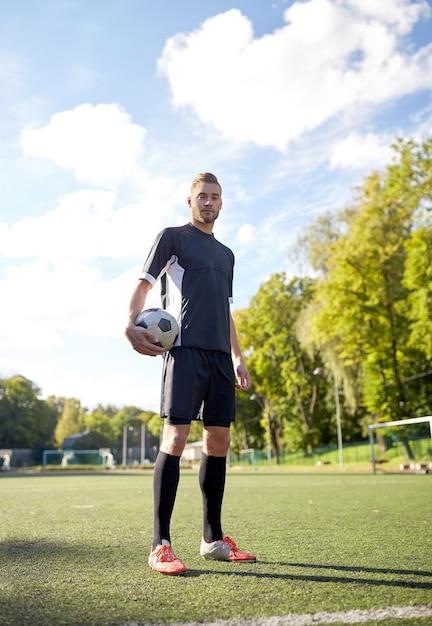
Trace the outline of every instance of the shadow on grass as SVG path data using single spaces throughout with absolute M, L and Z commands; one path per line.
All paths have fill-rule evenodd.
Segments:
M 328 569 L 340 571 L 357 572 L 400 575 L 432 577 L 432 571 L 411 570 L 405 569 L 374 568 L 349 566 L 325 565 L 319 564 L 295 563 L 289 562 L 281 565 L 287 565 L 291 567 L 297 567 L 315 569 Z
M 211 571 L 219 575 L 234 577 L 250 577 L 258 579 L 265 579 L 338 584 L 351 584 L 368 585 L 390 587 L 397 587 L 409 589 L 417 589 L 432 590 L 432 582 L 427 582 L 403 579 L 399 580 L 367 578 L 352 576 L 313 575 L 305 574 L 281 573 L 270 573 L 246 571 L 240 571 L 241 565 L 237 564 L 233 567 L 240 568 L 236 571 Z M 389 576 L 400 575 L 397 570 L 385 569 L 379 570 L 370 568 L 326 566 L 326 569 L 338 571 L 377 573 L 384 573 Z M 200 576 L 209 574 L 209 570 L 195 569 L 189 569 L 184 576 Z M 291 563 L 259 561 L 259 564 L 284 567 L 292 567 Z M 425 572 L 420 572 L 414 571 L 405 571 L 403 575 L 408 576 L 432 576 L 432 574 Z M 315 568 L 322 569 L 321 565 L 310 565 L 306 564 L 302 566 L 306 569 Z
M 432 571 L 367 567 L 309 563 L 301 563 L 260 560 L 256 563 L 240 563 L 230 564 L 221 562 L 220 567 L 230 567 L 230 570 L 218 568 L 219 563 L 212 562 L 208 569 L 196 568 L 189 569 L 184 576 L 191 577 L 207 576 L 211 574 L 234 577 L 250 577 L 258 579 L 263 579 L 343 584 L 352 584 L 432 590 Z M 16 541 L 0 542 L 0 558 L 2 565 L 6 566 L 8 562 L 16 564 L 17 561 L 31 561 L 33 565 L 44 565 L 57 561 L 65 562 L 80 559 L 83 564 L 87 561 L 94 563 L 95 558 L 102 562 L 108 551 L 111 560 L 116 560 L 113 556 L 113 546 L 91 547 L 84 545 L 77 545 L 40 540 L 20 542 Z M 306 573 L 295 573 L 291 571 L 300 568 L 307 570 L 326 570 L 328 574 L 315 575 Z M 274 569 L 275 567 L 289 571 L 272 572 L 261 571 L 267 567 Z M 374 578 L 373 574 L 385 575 L 389 578 Z M 419 577 L 430 578 L 430 581 L 415 580 Z M 343 571 L 344 575 L 335 575 Z M 368 573 L 372 577 L 364 577 Z M 122 552 L 121 547 L 118 552 Z
M 120 549 L 115 541 L 99 546 L 87 545 L 76 542 L 57 542 L 49 540 L 25 540 L 21 541 L 20 540 L 0 541 L 0 564 L 4 567 L 9 566 L 14 567 L 31 565 L 31 572 L 29 569 L 29 578 L 37 573 L 38 568 L 44 572 L 48 571 L 52 568 L 75 568 L 77 563 L 90 572 L 95 568 L 95 564 L 99 563 L 101 567 L 114 568 L 123 565 L 122 561 L 127 552 L 127 559 L 132 559 L 136 551 L 134 546 Z
M 432 571 L 428 571 L 405 569 L 379 568 L 356 566 L 328 565 L 308 563 L 299 563 L 276 561 L 269 561 L 259 560 L 256 565 L 284 568 L 303 568 L 307 570 L 326 570 L 330 574 L 324 575 L 298 574 L 294 573 L 254 572 L 249 569 L 256 564 L 236 563 L 230 571 L 217 570 L 217 574 L 230 576 L 253 577 L 260 579 L 269 579 L 341 584 L 358 584 L 407 588 L 432 590 Z M 187 576 L 199 576 L 209 574 L 208 570 L 194 569 L 187 572 Z M 361 576 L 362 574 L 372 574 L 387 575 L 389 579 L 366 577 Z M 331 575 L 330 572 L 356 573 L 360 576 L 338 575 Z M 430 581 L 415 580 L 415 577 L 431 578 Z M 396 579 L 393 577 L 413 577 L 413 580 L 401 579 Z M 243 571 L 243 567 L 248 567 L 247 571 Z
M 19 540 L 0 541 L 0 552 L 2 563 L 6 564 L 8 560 L 15 563 L 17 556 L 32 559 L 39 557 L 44 561 L 51 560 L 57 554 L 68 553 L 73 559 L 78 555 L 85 555 L 87 548 L 83 546 L 64 543 L 56 543 L 51 541 L 39 540 L 17 541 Z

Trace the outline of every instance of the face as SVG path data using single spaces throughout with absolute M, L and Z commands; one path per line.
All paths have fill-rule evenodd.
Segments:
M 207 232 L 211 232 L 214 222 L 217 218 L 222 207 L 222 203 L 221 192 L 218 184 L 213 183 L 199 182 L 193 189 L 188 199 L 188 205 L 190 206 L 192 214 L 192 223 L 197 227 Z

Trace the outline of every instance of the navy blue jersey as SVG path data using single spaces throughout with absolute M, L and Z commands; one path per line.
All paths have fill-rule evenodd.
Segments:
M 145 262 L 140 278 L 148 280 L 153 286 L 159 278 L 161 282 L 161 305 L 178 320 L 180 331 L 175 345 L 180 346 L 231 352 L 230 338 L 229 307 L 232 297 L 232 291 L 234 256 L 231 250 L 216 240 L 212 234 L 206 234 L 190 223 L 183 226 L 167 228 L 159 233 Z

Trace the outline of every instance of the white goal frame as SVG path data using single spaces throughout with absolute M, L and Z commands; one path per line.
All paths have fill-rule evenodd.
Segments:
M 49 457 L 56 455 L 61 456 L 60 464 L 65 468 L 70 467 L 74 468 L 72 463 L 69 467 L 68 461 L 72 459 L 76 453 L 78 454 L 90 454 L 88 453 L 97 454 L 102 458 L 101 468 L 105 469 L 113 467 L 113 459 L 109 449 L 105 448 L 96 449 L 60 450 L 43 450 L 43 457 L 42 466 L 45 471 L 48 464 L 47 462 Z
M 371 449 L 372 471 L 375 475 L 376 471 L 376 462 L 374 450 L 374 437 L 373 430 L 380 428 L 385 428 L 393 426 L 405 425 L 418 423 L 429 422 L 430 432 L 432 442 L 432 416 L 426 416 L 386 422 L 379 423 L 375 423 L 368 425 L 369 440 Z
M 239 451 L 239 456 L 241 457 L 245 457 L 246 455 L 250 455 L 250 462 L 254 470 L 258 469 L 257 468 L 256 466 L 255 453 L 256 450 L 253 448 L 249 448 L 247 449 L 243 449 Z

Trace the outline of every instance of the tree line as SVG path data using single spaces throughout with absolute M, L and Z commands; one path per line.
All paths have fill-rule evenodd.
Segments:
M 117 453 L 118 462 L 122 461 L 121 456 L 124 427 L 128 429 L 128 446 L 139 448 L 141 425 L 144 425 L 152 443 L 158 442 L 161 423 L 159 415 L 151 411 L 146 411 L 134 406 L 118 408 L 113 405 L 99 406 L 90 411 L 82 405 L 79 399 L 50 396 L 45 400 L 41 399 L 42 391 L 34 382 L 21 375 L 0 380 L 0 449 L 32 448 L 35 462 L 41 463 L 43 450 L 61 449 L 66 437 L 88 431 L 88 435 L 75 445 L 76 449 L 84 448 L 89 449 L 109 448 Z
M 432 414 L 432 142 L 430 138 L 423 141 L 396 140 L 392 162 L 381 172 L 372 172 L 356 190 L 352 203 L 338 212 L 321 215 L 300 234 L 292 255 L 307 271 L 301 276 L 290 277 L 283 272 L 272 275 L 259 289 L 246 308 L 234 313 L 240 343 L 252 375 L 253 389 L 237 395 L 237 418 L 231 432 L 234 451 L 251 448 L 268 449 L 277 458 L 286 451 L 310 448 L 336 442 L 336 402 L 340 403 L 341 424 L 345 443 L 366 438 L 367 424 Z M 38 450 L 60 447 L 66 436 L 90 429 L 101 448 L 118 446 L 124 425 L 136 428 L 143 423 L 156 438 L 159 434 L 162 422 L 157 414 L 134 407 L 99 406 L 89 413 L 77 399 L 50 397 L 44 401 L 36 384 L 22 376 L 0 380 L 0 447 L 30 447 Z M 191 441 L 201 438 L 200 426 L 193 424 Z
M 336 400 L 340 401 L 342 408 L 342 428 L 345 442 L 367 437 L 367 424 L 432 414 L 432 142 L 430 138 L 422 142 L 396 140 L 392 162 L 381 172 L 372 172 L 356 191 L 353 203 L 336 213 L 323 214 L 300 234 L 293 254 L 313 270 L 313 278 L 299 277 L 290 278 L 284 273 L 276 274 L 260 287 L 247 309 L 238 312 L 236 317 L 242 348 L 248 356 L 248 365 L 254 381 L 255 396 L 260 399 L 263 427 L 275 453 L 334 442 L 336 438 Z M 243 399 L 244 412 L 251 409 Z M 253 443 L 253 436 L 243 444 Z

